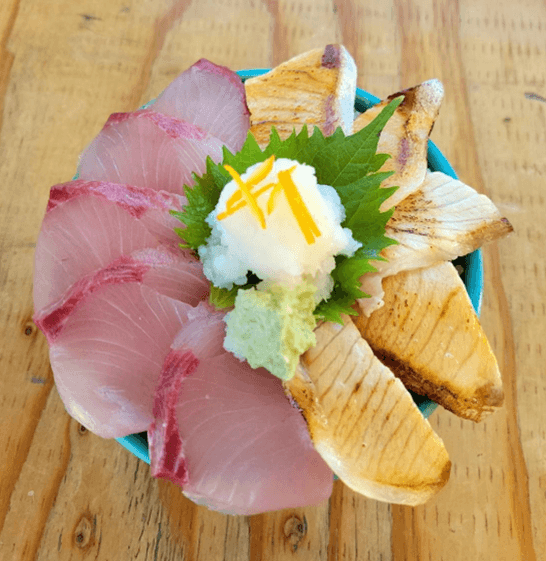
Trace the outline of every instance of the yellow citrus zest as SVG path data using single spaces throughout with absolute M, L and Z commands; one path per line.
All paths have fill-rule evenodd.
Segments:
M 245 200 L 242 200 L 232 206 L 227 210 L 217 215 L 217 220 L 222 220 L 227 217 L 233 214 L 242 208 L 247 204 Z M 269 183 L 259 189 L 252 194 L 256 199 L 265 192 L 276 185 L 274 183 Z
M 287 200 L 294 216 L 308 244 L 312 244 L 321 233 L 303 200 L 291 176 L 296 166 L 278 173 L 278 184 L 270 183 L 262 187 L 253 193 L 251 189 L 266 178 L 273 168 L 274 156 L 271 156 L 255 171 L 247 181 L 243 181 L 237 172 L 229 165 L 223 165 L 240 188 L 227 200 L 225 211 L 217 215 L 217 219 L 221 220 L 233 214 L 248 204 L 252 213 L 256 217 L 262 228 L 266 228 L 264 213 L 258 205 L 257 198 L 268 190 L 273 188 L 267 203 L 267 214 L 270 215 L 273 211 L 280 192 L 284 191 Z
M 315 237 L 319 237 L 321 233 L 305 204 L 291 176 L 292 171 L 297 167 L 294 166 L 288 170 L 279 172 L 278 177 L 280 183 L 286 195 L 287 200 L 302 232 L 308 244 L 315 243 Z
M 274 209 L 275 204 L 278 198 L 279 193 L 282 191 L 282 185 L 281 183 L 277 183 L 274 187 L 271 193 L 267 203 L 267 214 L 270 215 Z
M 272 169 L 274 164 L 275 156 L 273 155 L 264 161 L 262 165 L 253 172 L 251 176 L 247 179 L 245 183 L 250 189 L 252 188 L 265 179 Z M 226 204 L 226 209 L 228 210 L 242 198 L 241 191 L 236 191 L 228 200 Z
M 236 171 L 230 165 L 224 165 L 224 167 L 232 177 L 237 184 L 244 199 L 249 206 L 252 212 L 264 230 L 266 227 L 264 214 L 257 203 L 255 196 L 251 192 L 249 187 L 246 182 L 244 182 Z

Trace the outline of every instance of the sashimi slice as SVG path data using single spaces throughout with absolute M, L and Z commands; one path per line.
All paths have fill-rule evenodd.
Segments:
M 164 364 L 161 379 L 156 393 L 155 420 L 149 434 L 153 476 L 166 477 L 183 486 L 184 494 L 194 501 L 225 513 L 249 515 L 272 510 L 315 504 L 327 499 L 331 495 L 333 474 L 313 448 L 305 423 L 298 410 L 292 406 L 284 393 L 281 382 L 264 369 L 253 369 L 245 362 L 241 362 L 222 347 L 225 331 L 223 314 L 210 314 L 201 307 L 190 313 L 189 321 L 178 334 Z
M 165 358 L 176 335 L 187 320 L 187 313 L 193 309 L 189 304 L 177 301 L 137 282 L 126 282 L 122 284 L 107 284 L 90 293 L 71 311 L 50 348 L 50 359 L 58 391 L 69 414 L 94 433 L 105 438 L 119 437 L 147 430 L 153 420 L 153 398 Z
M 101 132 L 82 153 L 78 170 L 79 178 L 89 180 L 113 182 L 183 194 L 183 185 L 193 185 L 192 171 L 200 175 L 205 172 L 207 155 L 217 162 L 222 160 L 222 142 L 195 125 L 149 110 L 142 110 L 131 113 L 120 113 L 111 115 Z
M 427 162 L 428 140 L 434 123 L 437 118 L 444 94 L 443 84 L 438 80 L 433 79 L 411 88 L 395 93 L 358 116 L 353 123 L 353 133 L 358 132 L 372 121 L 390 101 L 403 94 L 404 99 L 384 128 L 380 136 L 377 152 L 390 154 L 392 157 L 385 162 L 380 171 L 394 171 L 393 175 L 382 182 L 382 188 L 397 186 L 397 191 L 381 204 L 382 213 L 396 205 L 406 197 L 417 190 L 423 181 L 427 170 Z
M 151 286 L 160 293 L 170 297 L 187 303 L 193 306 L 197 306 L 199 302 L 207 300 L 210 290 L 210 283 L 203 274 L 203 266 L 201 262 L 194 258 L 180 252 L 174 253 L 160 248 L 154 249 L 148 248 L 135 252 L 132 256 L 135 261 L 149 267 L 143 279 L 144 284 Z
M 361 314 L 352 319 L 362 336 L 373 349 L 376 355 L 401 379 L 405 386 L 420 395 L 424 395 L 461 417 L 478 422 L 503 404 L 502 381 L 498 365 L 461 279 L 454 266 L 448 262 L 426 268 L 400 273 L 385 279 L 385 306 L 367 318 Z
M 244 86 L 237 74 L 225 67 L 217 65 L 205 59 L 201 59 L 175 79 L 156 100 L 152 107 L 156 111 L 196 125 L 222 141 L 233 154 L 240 150 L 246 138 L 250 124 L 250 113 L 247 105 Z
M 34 321 L 48 339 L 49 344 L 53 344 L 61 332 L 71 314 L 86 297 L 105 286 L 135 282 L 148 286 L 159 293 L 195 306 L 206 298 L 209 292 L 209 284 L 203 273 L 202 264 L 195 259 L 189 259 L 181 253 L 177 254 L 163 248 L 147 248 L 120 257 L 106 267 L 82 277 L 69 288 L 58 301 L 35 314 Z
M 121 206 L 90 194 L 75 198 L 46 213 L 37 242 L 35 257 L 34 304 L 36 312 L 57 301 L 70 286 L 83 276 L 106 266 L 119 257 L 145 247 L 157 247 L 160 241 L 148 231 L 140 221 Z
M 428 173 L 419 190 L 399 203 L 387 225 L 385 235 L 399 243 L 385 248 L 380 255 L 387 260 L 374 262 L 377 272 L 367 273 L 361 278 L 362 290 L 372 297 L 359 300 L 360 308 L 368 318 L 372 312 L 382 306 L 384 293 L 382 286 L 382 280 L 399 272 L 416 269 L 451 260 L 471 252 L 488 242 L 503 237 L 512 232 L 513 228 L 507 219 L 502 216 L 492 201 L 469 186 L 440 172 Z
M 92 272 L 101 269 L 123 255 L 127 255 L 139 249 L 156 247 L 160 244 L 174 246 L 180 241 L 177 235 L 170 227 L 180 223 L 168 214 L 166 195 L 157 192 L 153 198 L 148 191 L 121 185 L 92 182 L 75 182 L 53 188 L 50 208 L 46 213 L 37 242 L 35 257 L 34 304 L 36 313 L 57 301 L 73 283 Z
M 170 210 L 182 211 L 183 207 L 187 204 L 186 196 L 162 191 L 157 191 L 143 187 L 99 181 L 76 180 L 62 184 L 56 185 L 51 188 L 47 209 L 48 212 L 62 204 L 79 196 L 90 194 L 115 203 L 141 221 L 150 232 L 160 239 L 161 243 L 169 246 L 178 247 L 181 241 L 179 236 L 175 233 L 174 228 L 183 228 L 184 224 L 170 214 Z
M 411 505 L 423 504 L 447 483 L 451 465 L 444 444 L 424 418 L 401 381 L 375 357 L 372 350 L 348 317 L 344 316 L 344 326 L 326 321 L 315 330 L 317 345 L 303 354 L 295 376 L 284 385 L 301 408 L 306 419 L 314 446 L 343 482 L 355 491 L 380 501 Z
M 275 127 L 281 139 L 287 138 L 294 131 L 299 132 L 306 124 L 311 134 L 313 126 L 318 126 L 326 136 L 331 135 L 339 125 L 346 135 L 351 134 L 353 121 L 357 71 L 355 61 L 343 45 L 331 44 L 323 48 L 314 49 L 299 55 L 279 65 L 266 74 L 249 79 L 245 83 L 248 104 L 251 112 L 251 131 L 262 149 L 269 143 L 272 125 Z

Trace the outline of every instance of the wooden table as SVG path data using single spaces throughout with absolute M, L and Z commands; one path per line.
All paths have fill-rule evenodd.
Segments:
M 2 0 L 0 9 L 0 559 L 4 561 L 43 560 L 300 560 L 539 561 L 546 558 L 546 347 L 546 276 L 544 180 L 546 172 L 546 5 L 540 0 L 337 0 L 180 0 L 172 4 L 166 0 Z M 513 224 L 517 233 L 484 251 L 486 280 L 482 321 L 500 364 L 506 391 L 505 407 L 480 424 L 460 420 L 442 409 L 434 413 L 430 422 L 445 442 L 453 463 L 450 483 L 434 500 L 418 508 L 387 505 L 357 496 L 338 481 L 328 504 L 248 517 L 233 517 L 211 512 L 186 500 L 173 485 L 150 478 L 148 467 L 117 444 L 89 433 L 67 415 L 54 387 L 45 339 L 33 323 L 32 283 L 34 247 L 51 185 L 71 179 L 79 154 L 112 112 L 133 110 L 159 93 L 176 75 L 202 56 L 233 69 L 272 66 L 300 52 L 332 42 L 343 42 L 357 61 L 359 86 L 382 97 L 435 76 L 443 81 L 447 96 L 432 136 L 465 182 L 488 194 Z

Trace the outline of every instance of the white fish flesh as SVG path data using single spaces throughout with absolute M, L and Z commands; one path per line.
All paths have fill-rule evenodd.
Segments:
M 251 113 L 251 131 L 260 147 L 264 149 L 269 142 L 272 126 L 274 126 L 281 139 L 286 139 L 294 131 L 299 132 L 306 124 L 311 135 L 315 126 L 319 126 L 324 135 L 329 136 L 340 126 L 346 135 L 351 134 L 354 112 L 357 72 L 355 61 L 345 47 L 339 44 L 330 44 L 322 48 L 317 48 L 296 56 L 279 65 L 267 73 L 247 80 L 245 86 L 248 103 Z
M 303 354 L 295 376 L 284 385 L 302 409 L 308 425 L 310 434 L 316 449 L 344 483 L 357 492 L 378 500 L 400 504 L 418 505 L 423 503 L 440 490 L 448 481 L 451 464 L 442 441 L 424 418 L 401 381 L 396 379 L 391 371 L 378 360 L 369 346 L 347 316 L 343 316 L 344 326 L 324 321 L 315 331 L 318 344 Z
M 372 312 L 382 306 L 384 293 L 382 286 L 382 279 L 402 271 L 417 269 L 453 259 L 471 252 L 489 242 L 504 236 L 513 230 L 508 220 L 502 216 L 489 198 L 480 194 L 467 185 L 440 172 L 429 172 L 419 190 L 399 203 L 387 225 L 385 235 L 389 238 L 396 240 L 398 244 L 387 247 L 380 253 L 387 261 L 377 261 L 373 263 L 378 272 L 367 273 L 361 278 L 362 290 L 372 297 L 359 299 L 360 308 L 368 318 Z
M 425 178 L 427 170 L 427 161 L 428 139 L 440 108 L 444 95 L 443 85 L 439 80 L 431 79 L 411 88 L 395 93 L 358 116 L 353 123 L 353 133 L 357 132 L 369 124 L 391 100 L 403 94 L 404 99 L 386 124 L 380 135 L 377 152 L 392 155 L 381 168 L 381 172 L 391 171 L 395 173 L 381 183 L 382 188 L 397 186 L 398 188 L 381 206 L 382 212 L 390 209 L 419 188 Z
M 367 318 L 360 314 L 351 318 L 378 358 L 394 372 L 407 388 L 420 395 L 426 396 L 461 417 L 479 422 L 502 405 L 504 396 L 498 364 L 478 319 L 464 285 L 454 266 L 447 261 L 437 265 L 400 273 L 384 279 L 385 295 L 385 305 Z

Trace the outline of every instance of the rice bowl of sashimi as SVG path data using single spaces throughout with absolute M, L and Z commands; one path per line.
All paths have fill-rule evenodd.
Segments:
M 454 261 L 459 269 L 473 305 L 478 315 L 480 310 L 483 292 L 483 263 L 480 249 L 472 253 L 458 258 Z M 147 435 L 144 432 L 117 439 L 125 448 L 144 461 L 150 463 Z M 434 143 L 429 140 L 428 149 L 428 166 L 430 170 L 442 172 L 456 179 L 457 177 L 451 165 Z M 380 102 L 379 98 L 357 87 L 355 102 L 355 112 L 362 113 L 373 105 Z M 437 404 L 425 397 L 414 393 L 413 398 L 424 416 L 428 417 L 437 408 Z M 236 72 L 243 80 L 264 74 L 271 69 L 251 69 Z
M 404 154 L 390 153 L 401 170 L 382 168 L 380 132 L 386 138 L 413 90 L 393 95 L 385 103 L 356 87 L 356 69 L 344 47 L 329 45 L 309 59 L 295 59 L 295 66 L 312 64 L 325 86 L 316 107 L 328 106 L 317 122 L 302 116 L 309 129 L 271 116 L 262 90 L 284 99 L 274 85 L 276 68 L 235 72 L 202 59 L 181 74 L 155 100 L 136 112 L 113 114 L 81 156 L 75 180 L 52 187 L 35 252 L 34 320 L 46 337 L 57 390 L 69 414 L 98 437 L 113 438 L 151 466 L 151 475 L 173 481 L 190 500 L 221 512 L 244 515 L 317 504 L 330 498 L 335 472 L 351 488 L 379 500 L 420 505 L 447 483 L 450 463 L 442 443 L 425 419 L 437 407 L 430 397 L 459 414 L 478 421 L 503 403 L 494 356 L 489 370 L 471 387 L 467 410 L 460 412 L 441 393 L 431 381 L 415 386 L 381 357 L 381 350 L 368 347 L 357 317 L 373 319 L 375 308 L 391 306 L 382 280 L 454 260 L 466 286 L 463 317 L 474 317 L 481 303 L 483 276 L 479 245 L 509 232 L 510 224 L 473 191 L 464 198 L 487 206 L 487 229 L 464 225 L 481 233 L 470 244 L 450 238 L 431 257 L 407 258 L 412 242 L 401 237 L 405 203 L 388 204 L 398 189 L 386 184 L 388 177 L 404 178 L 411 172 L 415 188 L 401 197 L 409 201 L 423 184 L 431 193 L 461 185 L 449 163 L 428 139 L 432 123 L 424 135 L 397 140 Z M 327 201 L 339 201 L 341 210 L 331 216 L 350 237 L 317 262 L 290 271 L 239 264 L 244 275 L 232 272 L 231 253 L 212 254 L 211 248 L 228 240 L 227 226 L 246 231 L 252 222 L 259 233 L 271 227 L 276 212 L 281 225 L 293 220 L 293 236 L 302 236 L 302 247 L 319 247 L 331 227 L 310 202 L 298 166 L 312 169 L 314 184 Z M 325 334 L 328 329 L 340 340 L 355 336 L 359 341 L 346 347 L 370 364 L 350 392 L 370 392 L 361 401 L 374 410 L 366 427 L 343 432 L 347 423 L 320 387 L 326 358 L 336 337 Z M 427 466 L 418 473 L 409 470 L 402 483 L 382 479 L 385 465 L 366 466 L 378 449 L 394 454 L 396 426 L 380 435 L 374 425 L 382 415 L 395 418 L 399 402 L 412 420 L 407 437 Z M 352 151 L 352 135 L 371 153 L 336 164 L 348 178 L 327 182 L 327 152 L 337 143 Z M 369 204 L 378 224 L 362 225 L 356 181 L 370 186 Z M 378 105 L 378 116 L 356 130 L 353 111 L 362 113 Z M 425 162 L 411 170 L 411 142 L 425 146 Z M 384 380 L 384 399 L 376 403 L 371 378 Z M 369 448 L 371 456 L 354 457 L 352 439 Z M 329 385 L 339 389 L 340 405 L 349 391 L 336 377 Z M 432 81 L 416 97 L 437 95 L 439 86 Z M 351 290 L 341 277 L 346 271 L 359 281 Z M 477 402 L 482 386 L 493 383 L 495 389 Z M 439 208 L 445 213 L 460 203 L 442 200 Z M 375 232 L 381 227 L 368 245 L 358 232 Z M 270 355 L 281 352 L 281 359 L 276 372 Z M 395 388 L 398 396 L 382 414 Z M 267 143 L 259 139 L 267 125 Z M 283 133 L 283 124 L 297 131 Z M 392 366 L 407 359 L 394 357 Z M 426 387 L 426 396 L 414 391 Z

